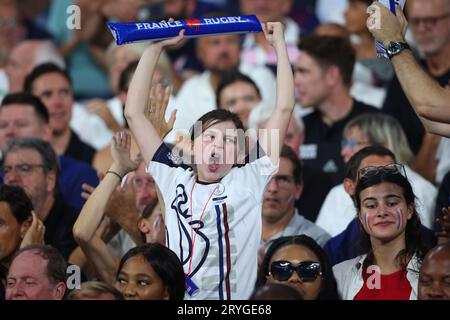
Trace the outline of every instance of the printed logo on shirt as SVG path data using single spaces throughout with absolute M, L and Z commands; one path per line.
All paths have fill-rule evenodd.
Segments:
M 317 144 L 305 144 L 300 146 L 300 152 L 302 159 L 307 160 L 316 159 L 317 157 L 317 152 L 318 148 Z
M 167 155 L 167 158 L 173 162 L 174 164 L 179 165 L 183 162 L 183 161 L 182 157 L 178 156 L 171 152 L 170 151 Z
M 322 167 L 322 171 L 328 173 L 334 173 L 338 172 L 338 168 L 334 161 L 335 160 L 330 160 L 325 163 L 326 164 Z

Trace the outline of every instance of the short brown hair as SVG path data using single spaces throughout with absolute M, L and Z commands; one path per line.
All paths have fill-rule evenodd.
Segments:
M 311 35 L 313 36 L 306 37 L 301 40 L 299 44 L 299 49 L 312 57 L 320 66 L 324 71 L 333 65 L 336 65 L 340 70 L 342 81 L 347 87 L 350 87 L 352 79 L 353 70 L 356 58 L 356 54 L 349 41 L 345 38 L 333 36 L 323 36 Z

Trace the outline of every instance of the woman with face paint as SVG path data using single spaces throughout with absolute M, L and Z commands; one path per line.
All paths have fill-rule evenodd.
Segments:
M 410 184 L 404 173 L 404 166 L 397 164 L 378 167 L 369 167 L 361 169 L 358 173 L 359 180 L 355 192 L 355 203 L 358 213 L 362 237 L 361 241 L 366 250 L 366 254 L 333 266 L 333 271 L 337 281 L 339 294 L 344 300 L 400 300 L 417 299 L 418 274 L 423 258 L 427 251 L 423 244 L 420 232 L 420 221 L 415 206 L 415 197 Z

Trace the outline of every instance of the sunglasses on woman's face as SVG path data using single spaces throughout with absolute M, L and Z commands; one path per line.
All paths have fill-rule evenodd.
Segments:
M 288 261 L 273 261 L 270 267 L 270 273 L 275 280 L 280 281 L 287 281 L 291 276 L 294 271 L 295 271 L 302 282 L 311 282 L 315 281 L 318 276 L 321 275 L 321 268 L 318 262 L 307 261 L 301 262 L 298 264 L 293 264 Z

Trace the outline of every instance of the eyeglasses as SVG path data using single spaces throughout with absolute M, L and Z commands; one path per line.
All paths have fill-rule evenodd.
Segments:
M 394 163 L 396 164 L 391 164 L 383 166 L 370 166 L 362 168 L 358 170 L 358 181 L 362 178 L 368 178 L 374 176 L 380 172 L 382 172 L 386 174 L 400 174 L 404 176 L 406 179 L 406 172 L 404 166 L 401 164 Z
M 137 189 L 140 189 L 145 187 L 147 189 L 151 189 L 155 188 L 155 182 L 152 180 L 148 180 L 134 177 L 132 181 L 133 182 L 133 186 Z
M 419 18 L 410 18 L 409 22 L 411 26 L 412 27 L 417 29 L 421 22 L 423 23 L 425 27 L 429 28 L 433 28 L 437 23 L 437 22 L 450 16 L 450 13 L 447 13 L 440 16 L 433 17 Z
M 350 149 L 354 149 L 357 146 L 363 145 L 368 143 L 366 142 L 361 142 L 357 140 L 353 139 L 342 139 L 341 142 L 341 147 L 342 149 L 346 147 L 347 145 Z
M 302 282 L 311 282 L 315 281 L 318 276 L 322 275 L 321 268 L 320 264 L 318 262 L 306 261 L 301 262 L 295 265 L 288 261 L 281 260 L 272 262 L 270 269 L 270 273 L 275 280 L 280 281 L 286 281 L 290 278 L 294 271 L 297 273 Z
M 46 166 L 42 164 L 17 164 L 19 165 L 11 166 L 4 166 L 0 168 L 0 171 L 3 177 L 9 174 L 14 170 L 21 176 L 25 176 L 31 174 L 35 167 L 36 168 L 40 167 L 45 168 Z

